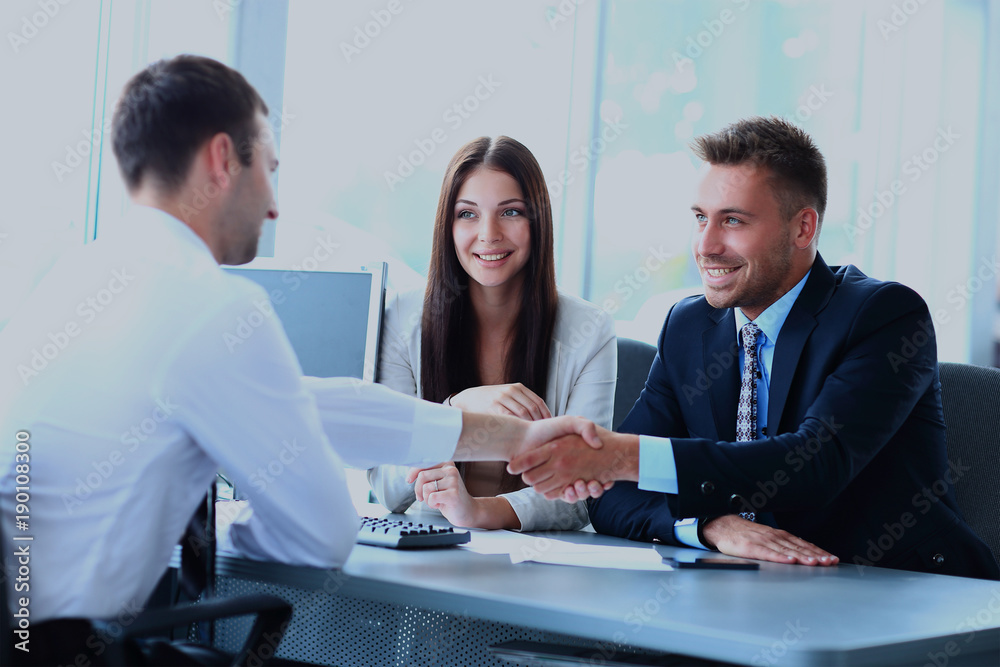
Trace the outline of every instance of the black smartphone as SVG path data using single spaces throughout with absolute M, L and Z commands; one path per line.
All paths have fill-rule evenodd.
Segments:
M 677 569 L 715 569 L 738 570 L 758 570 L 760 566 L 759 563 L 739 559 L 729 558 L 682 558 L 664 557 L 662 561 Z

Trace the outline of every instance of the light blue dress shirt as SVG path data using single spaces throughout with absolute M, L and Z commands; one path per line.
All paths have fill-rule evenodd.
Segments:
M 758 368 L 760 372 L 757 389 L 757 438 L 763 438 L 767 427 L 768 395 L 775 345 L 784 322 L 809 277 L 811 270 L 790 290 L 761 313 L 754 322 L 762 329 L 757 341 Z M 640 489 L 674 494 L 678 493 L 677 471 L 670 438 L 640 435 L 639 484 Z M 696 521 L 689 519 L 675 521 L 675 538 L 688 546 L 704 548 L 698 539 Z M 740 329 L 750 321 L 738 307 L 735 311 L 736 339 L 740 340 Z M 739 367 L 742 375 L 745 353 L 740 344 L 739 355 Z

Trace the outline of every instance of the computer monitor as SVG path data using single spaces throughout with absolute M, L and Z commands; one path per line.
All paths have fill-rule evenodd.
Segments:
M 351 377 L 372 381 L 376 379 L 387 268 L 385 263 L 376 263 L 354 271 L 311 271 L 226 267 L 227 272 L 250 279 L 265 289 L 293 347 L 305 375 L 320 377 Z

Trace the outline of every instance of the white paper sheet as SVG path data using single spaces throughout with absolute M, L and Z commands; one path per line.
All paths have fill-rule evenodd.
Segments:
M 527 535 L 506 531 L 471 531 L 471 542 L 461 547 L 480 554 L 508 554 L 512 563 L 530 562 L 589 567 L 630 570 L 669 571 L 674 568 L 663 562 L 660 554 L 652 547 L 635 547 L 580 544 L 546 537 Z

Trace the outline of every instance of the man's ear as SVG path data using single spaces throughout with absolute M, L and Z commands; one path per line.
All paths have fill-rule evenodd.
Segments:
M 226 132 L 219 132 L 209 140 L 207 153 L 209 174 L 213 182 L 223 188 L 228 187 L 231 177 L 237 173 L 241 167 L 233 140 Z
M 799 249 L 806 249 L 814 242 L 818 229 L 818 212 L 810 207 L 806 207 L 797 212 L 793 218 L 794 224 L 793 232 L 794 234 L 794 244 Z

